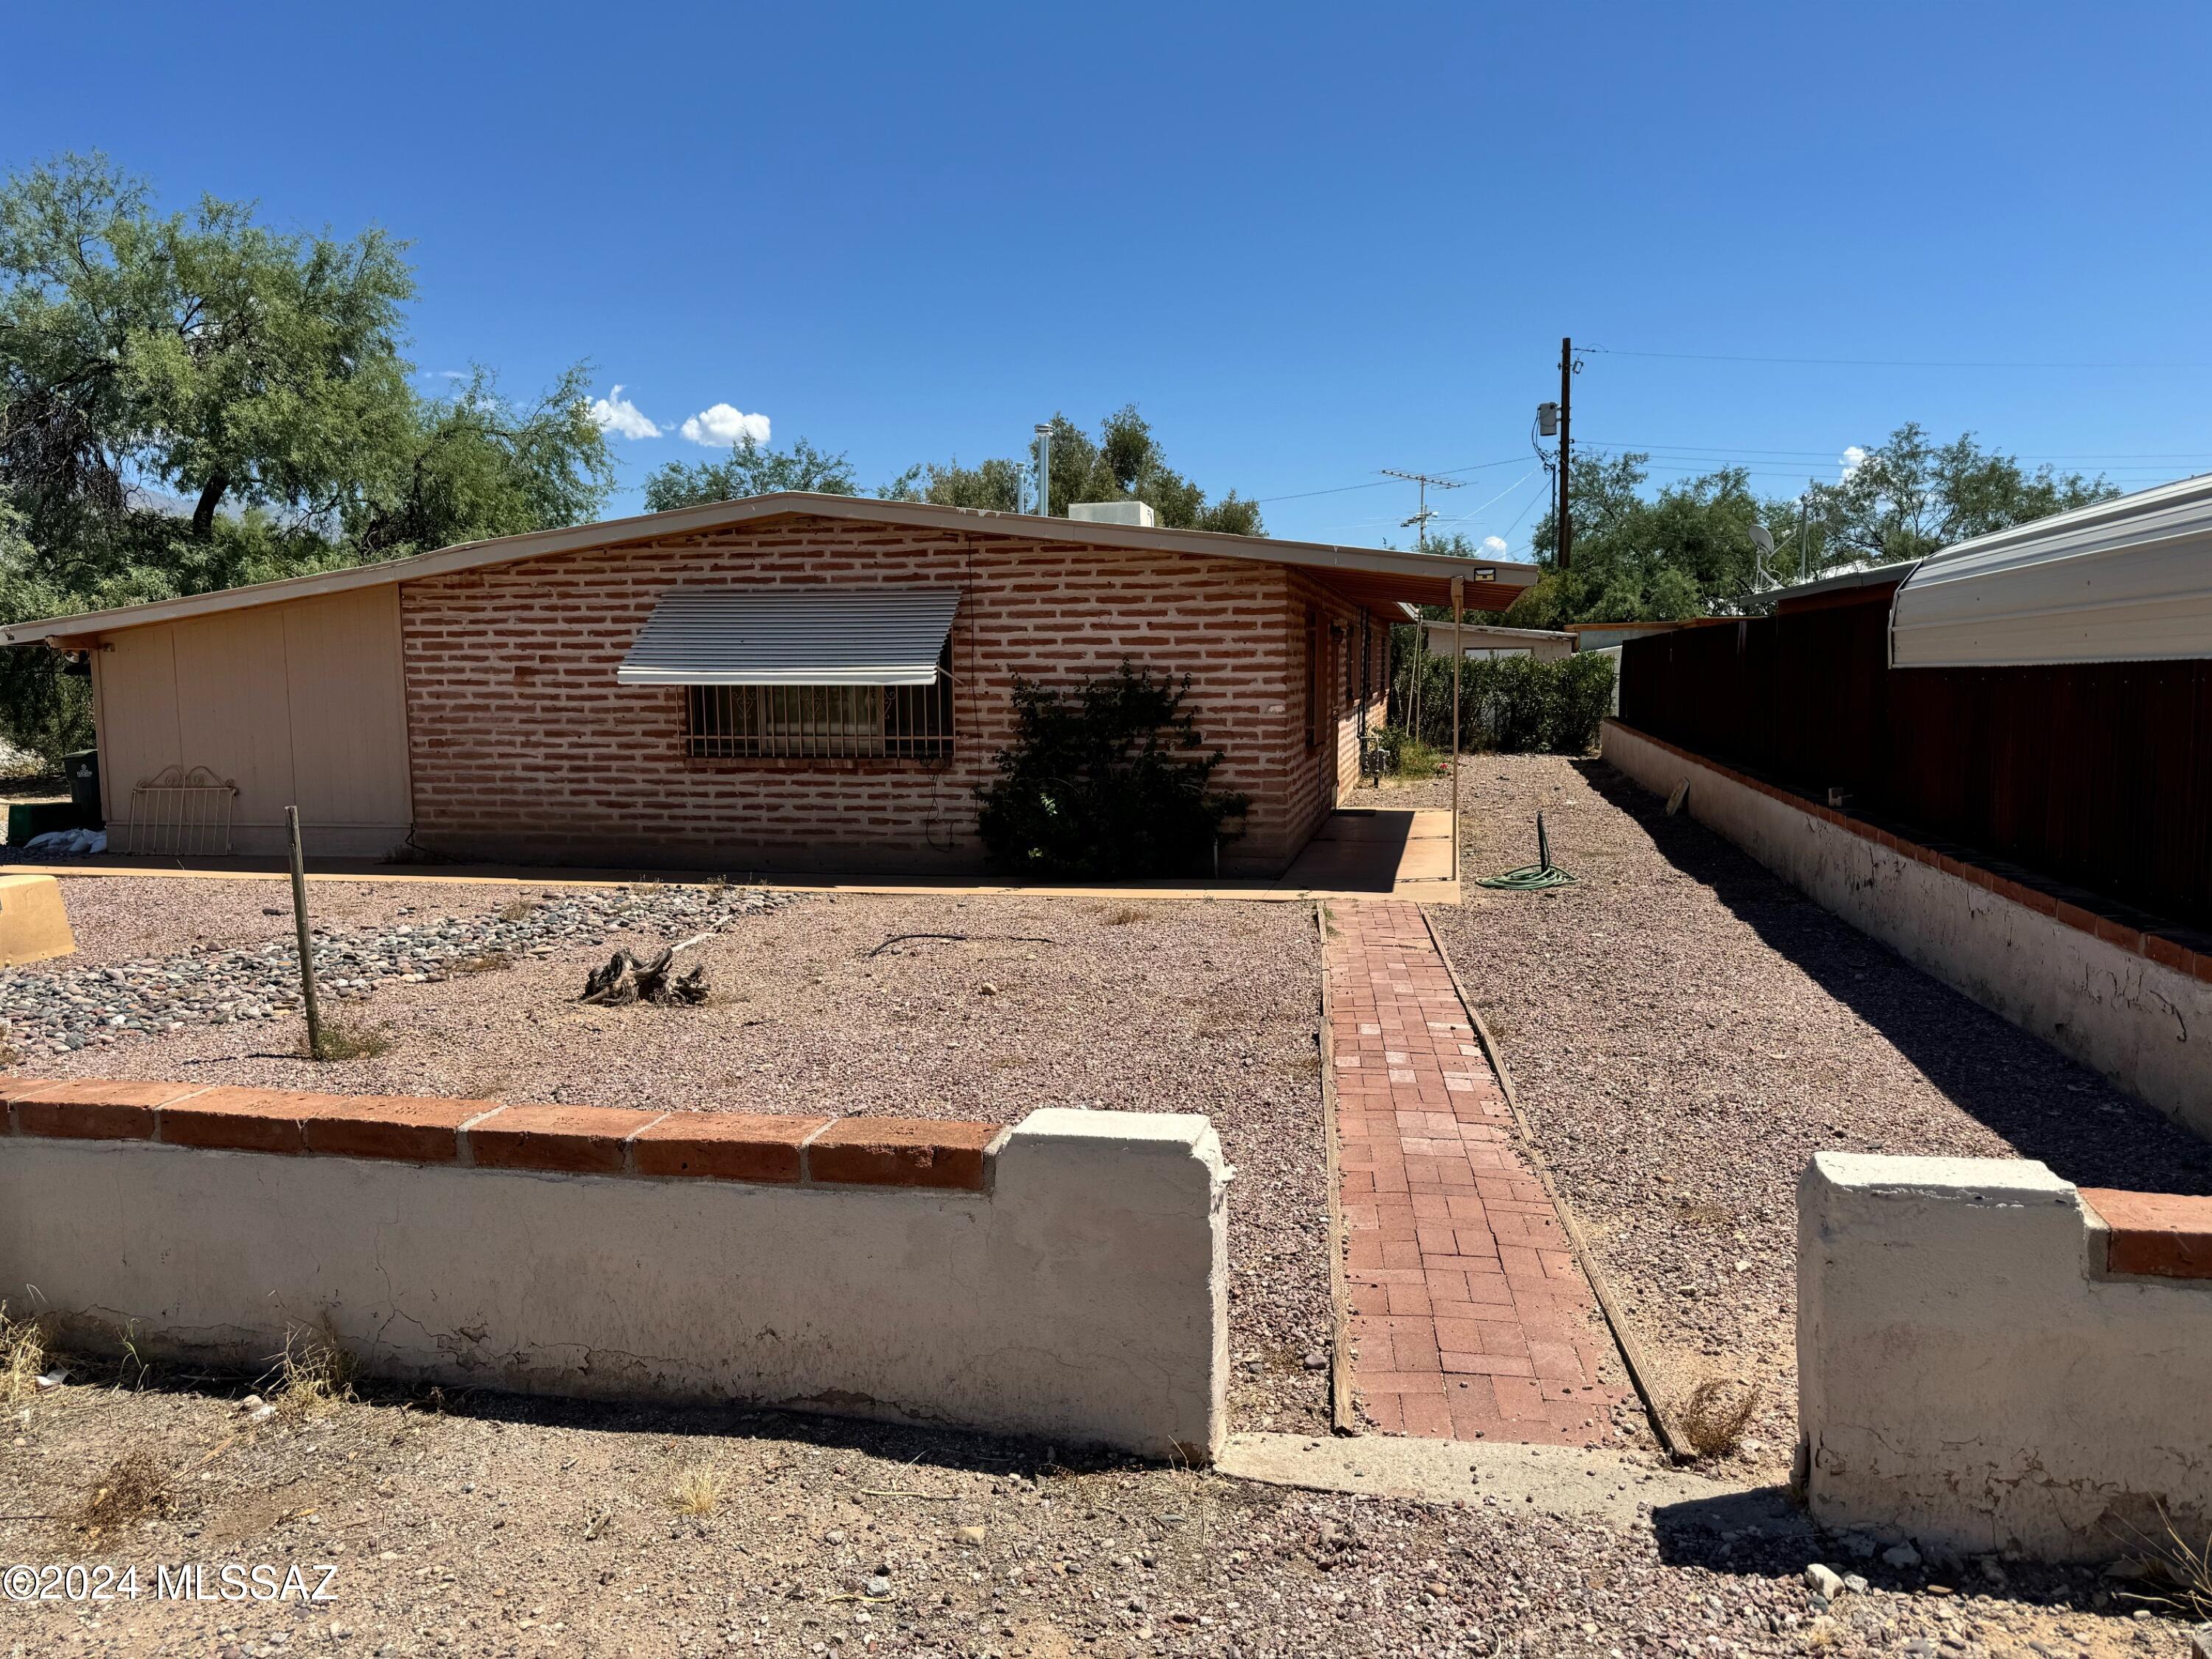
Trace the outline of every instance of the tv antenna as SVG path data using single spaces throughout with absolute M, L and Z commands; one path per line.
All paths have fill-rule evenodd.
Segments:
M 1436 514 L 1425 505 L 1426 489 L 1431 487 L 1442 489 L 1463 487 L 1467 481 L 1392 469 L 1381 469 L 1383 475 L 1416 483 L 1419 489 L 1419 504 L 1416 514 L 1401 522 L 1401 527 L 1411 526 L 1417 529 L 1417 549 L 1425 551 L 1425 532 L 1428 523 Z

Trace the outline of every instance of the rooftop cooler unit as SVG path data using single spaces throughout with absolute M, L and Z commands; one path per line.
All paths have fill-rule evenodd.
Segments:
M 1067 514 L 1071 520 L 1139 527 L 1156 527 L 1156 516 L 1151 505 L 1139 500 L 1070 503 Z

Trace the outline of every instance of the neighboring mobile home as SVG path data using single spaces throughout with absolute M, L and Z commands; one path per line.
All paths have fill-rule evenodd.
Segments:
M 1456 638 L 1462 659 L 1481 660 L 1523 656 L 1539 661 L 1553 661 L 1572 654 L 1576 649 L 1576 636 L 1569 632 L 1499 626 L 1463 621 L 1455 631 L 1451 621 L 1425 620 L 1416 610 L 1412 618 L 1422 627 L 1426 653 L 1449 660 Z
M 1190 678 L 1190 706 L 1206 744 L 1226 752 L 1215 782 L 1250 798 L 1241 837 L 1223 850 L 1224 872 L 1279 874 L 1357 778 L 1360 732 L 1382 717 L 1391 623 L 1402 602 L 1444 603 L 1458 574 L 1471 611 L 1502 611 L 1535 576 L 1528 566 L 850 497 L 781 494 L 464 545 L 377 565 L 0 629 L 0 641 L 85 653 L 91 661 L 104 806 L 112 846 L 122 851 L 173 837 L 183 817 L 204 826 L 186 848 L 264 855 L 282 848 L 284 806 L 299 805 L 311 848 L 322 855 L 725 870 L 972 870 L 981 866 L 975 793 L 1012 733 L 1014 679 L 1066 686 L 1122 664 Z

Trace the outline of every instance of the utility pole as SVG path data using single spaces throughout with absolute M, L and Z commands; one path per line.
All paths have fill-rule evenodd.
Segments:
M 1425 504 L 1425 490 L 1431 487 L 1444 489 L 1463 487 L 1466 481 L 1391 469 L 1382 469 L 1384 475 L 1417 483 L 1419 487 L 1419 504 L 1416 514 L 1401 523 L 1401 526 L 1417 527 L 1417 550 L 1425 550 L 1425 532 L 1427 523 L 1435 514 Z
M 1573 363 L 1571 337 L 1563 337 L 1560 362 L 1559 452 L 1558 522 L 1558 568 L 1564 573 L 1571 568 L 1572 531 L 1571 510 L 1571 400 Z
M 1039 423 L 1034 428 L 1036 455 L 1036 481 L 1037 494 L 1036 511 L 1039 515 L 1050 516 L 1050 475 L 1051 444 L 1054 428 L 1049 424 Z

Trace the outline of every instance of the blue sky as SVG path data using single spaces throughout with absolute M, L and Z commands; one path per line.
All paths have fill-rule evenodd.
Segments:
M 17 7 L 0 107 L 0 162 L 99 147 L 181 204 L 200 191 L 258 199 L 271 221 L 351 232 L 374 222 L 411 240 L 420 283 L 411 353 L 428 375 L 482 361 L 521 393 L 583 357 L 664 435 L 617 441 L 629 493 L 655 464 L 708 456 L 680 427 L 719 404 L 849 456 L 868 486 L 921 459 L 1012 454 L 1054 409 L 1085 422 L 1133 400 L 1180 466 L 1212 491 L 1258 495 L 1275 534 L 1405 545 L 1412 486 L 1374 483 L 1381 467 L 1457 471 L 1469 485 L 1440 499 L 1450 527 L 1524 546 L 1542 483 L 1528 454 L 1532 406 L 1554 392 L 1559 337 L 1595 345 L 1576 387 L 1578 438 L 1650 447 L 1669 473 L 1735 459 L 1781 495 L 1907 419 L 2139 484 L 2212 468 L 2212 214 L 2206 213 L 2212 8 L 2050 5 L 1262 7 Z

